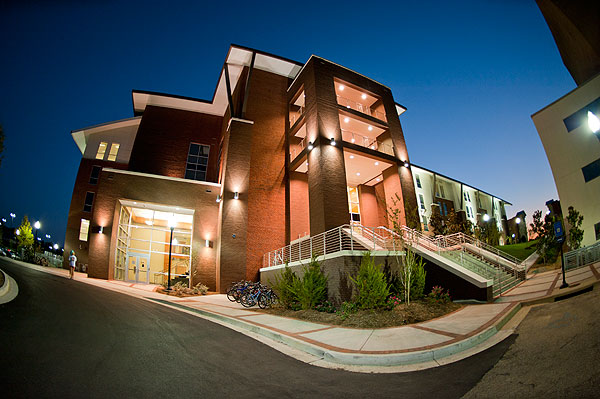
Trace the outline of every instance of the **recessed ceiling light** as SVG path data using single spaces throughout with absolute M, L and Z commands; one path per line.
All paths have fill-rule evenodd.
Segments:
M 360 176 L 360 172 L 357 172 L 356 175 L 359 176 Z
M 306 164 L 307 168 L 309 165 L 309 163 L 307 161 Z
M 350 108 L 352 107 L 349 105 L 347 105 L 348 110 Z
M 350 155 L 349 158 L 352 159 L 354 158 L 354 155 Z
M 355 138 L 352 138 L 351 141 L 353 143 L 355 143 Z
M 374 130 L 373 129 L 373 128 L 370 124 L 368 127 L 369 132 L 370 131 Z
M 373 149 L 374 151 L 375 148 L 373 144 L 372 146 L 371 144 L 370 149 Z
M 339 85 L 339 90 L 342 91 L 344 90 L 345 86 L 343 85 Z
M 153 222 L 149 220 L 146 220 L 145 223 L 146 224 L 150 226 L 154 225 L 153 224 Z
M 367 98 L 366 94 L 362 94 L 361 97 L 363 100 Z
M 348 123 L 350 119 L 348 118 L 350 117 L 345 117 L 344 120 L 345 123 Z
M 380 178 L 376 178 L 376 181 L 379 182 L 380 180 Z
M 377 160 L 375 163 L 375 166 L 378 166 L 379 164 L 379 163 Z

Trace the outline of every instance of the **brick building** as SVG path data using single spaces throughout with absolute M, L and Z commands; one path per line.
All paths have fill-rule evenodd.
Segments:
M 146 283 L 166 282 L 170 255 L 172 279 L 206 284 L 210 289 L 223 292 L 231 282 L 243 279 L 257 280 L 265 253 L 303 239 L 349 223 L 377 226 L 389 224 L 387 210 L 396 200 L 402 223 L 406 224 L 408 211 L 418 218 L 417 187 L 410 162 L 399 117 L 406 109 L 395 102 L 389 88 L 360 74 L 316 56 L 312 57 L 304 64 L 240 46 L 230 46 L 213 98 L 209 101 L 166 94 L 133 90 L 133 118 L 73 131 L 72 136 L 83 154 L 72 197 L 65 242 L 65 251 L 75 250 L 81 265 L 85 265 L 90 277 Z M 498 217 L 505 217 L 503 200 L 496 199 Z

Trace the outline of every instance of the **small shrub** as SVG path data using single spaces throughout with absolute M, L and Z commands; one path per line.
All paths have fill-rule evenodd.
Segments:
M 440 286 L 435 286 L 431 289 L 433 290 L 428 294 L 427 299 L 430 303 L 447 303 L 451 301 L 449 290 L 444 291 L 444 289 Z
M 388 310 L 392 310 L 397 306 L 401 304 L 402 302 L 401 298 L 395 295 L 390 295 L 387 299 L 385 309 Z
M 350 277 L 350 280 L 355 284 L 356 292 L 354 301 L 360 309 L 372 309 L 381 308 L 386 305 L 386 300 L 389 295 L 389 289 L 384 272 L 376 265 L 374 260 L 368 251 L 363 256 L 358 273 L 354 278 Z
M 192 290 L 192 293 L 196 295 L 206 295 L 208 291 L 208 287 L 201 283 L 199 283 L 195 285 Z
M 296 274 L 286 265 L 283 272 L 280 276 L 280 278 L 276 278 L 275 283 L 269 282 L 269 283 L 277 293 L 279 299 L 279 303 L 284 307 L 289 309 L 298 310 L 300 307 L 297 292 L 299 288 L 300 280 Z
M 326 301 L 320 303 L 315 306 L 315 310 L 316 310 L 320 312 L 331 313 L 335 313 L 336 311 L 335 307 L 330 302 L 326 300 Z
M 412 277 L 410 291 L 410 300 L 417 300 L 423 298 L 424 294 L 425 283 L 426 277 L 426 272 L 424 268 L 424 263 L 423 258 L 419 257 L 413 267 L 412 273 Z
M 340 309 L 336 311 L 336 314 L 343 320 L 350 316 L 349 315 L 357 312 L 358 308 L 357 304 L 353 302 L 343 302 L 340 307 Z
M 327 301 L 327 292 L 328 284 L 327 277 L 321 269 L 320 264 L 316 259 L 316 257 L 313 257 L 308 266 L 304 268 L 304 274 L 300 282 L 296 282 L 292 288 L 292 290 L 298 299 L 301 308 L 305 310 L 316 308 L 317 304 Z

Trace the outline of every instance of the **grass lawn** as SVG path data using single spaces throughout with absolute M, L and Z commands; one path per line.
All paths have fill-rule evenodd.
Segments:
M 535 251 L 535 247 L 537 240 L 515 244 L 499 246 L 494 247 L 513 256 L 521 260 L 524 260 Z

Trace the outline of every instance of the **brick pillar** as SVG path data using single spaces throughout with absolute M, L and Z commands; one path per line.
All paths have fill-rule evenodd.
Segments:
M 251 138 L 254 124 L 250 121 L 231 119 L 224 145 L 226 152 L 223 163 L 224 167 L 222 182 L 222 193 L 220 227 L 220 240 L 219 257 L 217 269 L 217 289 L 221 292 L 225 292 L 231 282 L 246 279 L 248 208 L 248 198 L 251 152 Z M 239 192 L 239 199 L 234 199 L 234 192 Z

